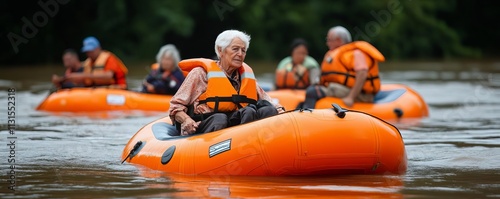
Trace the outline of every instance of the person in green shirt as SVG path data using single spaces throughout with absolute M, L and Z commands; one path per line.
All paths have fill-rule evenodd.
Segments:
M 320 68 L 318 62 L 313 58 L 308 55 L 308 47 L 307 43 L 304 39 L 298 38 L 292 41 L 291 48 L 291 55 L 281 60 L 277 67 L 276 71 L 275 84 L 277 89 L 304 89 L 311 85 L 318 84 L 320 79 Z

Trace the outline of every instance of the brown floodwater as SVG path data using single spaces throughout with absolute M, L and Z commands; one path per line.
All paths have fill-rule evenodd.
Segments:
M 151 170 L 136 165 L 120 164 L 121 153 L 129 138 L 144 125 L 167 113 L 141 113 L 127 114 L 118 112 L 108 119 L 69 114 L 59 115 L 35 111 L 35 107 L 46 97 L 51 86 L 49 77 L 54 73 L 62 74 L 62 66 L 22 66 L 0 67 L 0 123 L 0 149 L 1 175 L 0 198 L 147 198 L 151 197 L 174 198 L 390 198 L 500 198 L 500 62 L 486 62 L 434 62 L 386 63 L 381 65 L 383 83 L 401 83 L 410 86 L 423 96 L 430 108 L 430 117 L 422 120 L 419 125 L 407 127 L 400 125 L 408 157 L 408 172 L 404 175 L 371 176 L 361 175 L 301 177 L 200 177 L 178 176 Z M 257 78 L 262 85 L 272 85 L 274 64 L 264 63 L 250 63 L 258 74 Z M 147 64 L 131 64 L 129 78 L 130 90 L 138 90 L 142 79 L 147 73 Z M 8 103 L 10 97 L 15 97 L 15 118 L 9 118 Z M 8 122 L 15 120 L 15 134 L 10 136 Z M 9 92 L 8 88 L 15 88 L 15 92 Z M 9 167 L 15 165 L 14 170 Z

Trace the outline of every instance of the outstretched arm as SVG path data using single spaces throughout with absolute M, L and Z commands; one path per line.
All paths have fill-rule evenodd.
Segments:
M 111 80 L 113 79 L 113 72 L 111 71 L 104 71 L 101 73 L 97 74 L 79 73 L 73 73 L 66 76 L 65 80 L 77 83 L 84 83 L 86 79 L 87 80 Z
M 368 66 L 366 62 L 366 58 L 364 54 L 359 50 L 355 50 L 353 54 L 354 54 L 354 69 L 356 72 L 355 84 L 354 85 L 351 89 L 348 95 L 342 99 L 345 105 L 349 107 L 353 105 L 356 98 L 361 92 L 364 84 L 368 75 Z

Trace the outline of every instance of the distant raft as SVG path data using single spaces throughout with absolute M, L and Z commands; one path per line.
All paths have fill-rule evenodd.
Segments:
M 362 111 L 373 115 L 385 120 L 393 121 L 401 119 L 420 118 L 428 117 L 429 113 L 428 107 L 423 98 L 415 91 L 409 87 L 401 84 L 383 84 L 380 91 L 375 95 L 374 103 L 365 103 L 357 102 L 351 107 L 349 109 Z M 293 110 L 299 107 L 299 105 L 305 101 L 305 90 L 298 90 L 285 89 L 281 90 L 269 91 L 268 94 L 277 102 L 284 106 L 286 110 Z M 317 101 L 315 108 L 318 109 L 331 107 L 332 103 L 343 105 L 342 99 L 333 97 L 326 97 Z
M 404 143 L 399 130 L 392 125 L 382 120 L 360 112 L 347 112 L 340 108 L 334 109 L 320 109 L 308 111 L 291 111 L 271 117 L 209 133 L 189 136 L 173 136 L 178 133 L 168 117 L 161 118 L 143 127 L 129 141 L 122 152 L 122 159 L 131 163 L 145 166 L 155 170 L 165 171 L 170 174 L 197 175 L 272 176 L 332 175 L 341 174 L 402 174 L 406 172 L 407 166 L 407 161 Z
M 153 111 L 167 111 L 169 108 L 171 95 L 167 95 L 149 94 L 132 91 L 118 89 L 100 88 L 74 88 L 70 89 L 62 89 L 50 94 L 44 101 L 40 103 L 36 110 L 51 112 L 85 112 L 108 111 L 128 111 L 132 110 Z

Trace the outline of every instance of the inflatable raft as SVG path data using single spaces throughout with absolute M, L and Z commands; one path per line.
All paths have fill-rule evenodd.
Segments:
M 397 128 L 384 121 L 360 112 L 347 112 L 340 108 L 336 108 L 337 112 L 331 109 L 321 109 L 305 111 L 292 111 L 249 123 L 228 128 L 211 133 L 188 136 L 173 136 L 178 133 L 167 116 L 146 125 L 133 136 L 123 150 L 122 159 L 131 163 L 145 166 L 155 170 L 160 170 L 172 174 L 195 175 L 220 175 L 283 176 L 310 175 L 359 174 L 400 174 L 405 173 L 407 166 L 405 147 L 401 136 Z
M 429 115 L 428 106 L 420 95 L 414 90 L 407 86 L 399 84 L 383 84 L 380 91 L 375 95 L 374 103 L 363 103 L 357 102 L 351 107 L 349 109 L 357 110 L 365 112 L 386 120 L 392 121 L 402 119 L 427 117 Z M 305 101 L 305 90 L 295 90 L 285 89 L 281 90 L 269 91 L 268 94 L 276 101 L 285 107 L 286 110 L 291 110 L 298 109 L 296 108 Z M 315 108 L 318 109 L 331 107 L 331 103 L 339 104 L 345 106 L 345 105 L 340 98 L 326 97 L 317 101 Z
M 106 111 L 125 111 L 132 110 L 155 111 L 167 111 L 169 108 L 169 103 L 172 96 L 166 95 L 148 94 L 132 91 L 118 89 L 100 88 L 74 88 L 70 89 L 62 89 L 50 94 L 36 109 L 40 111 L 57 112 L 83 112 Z

